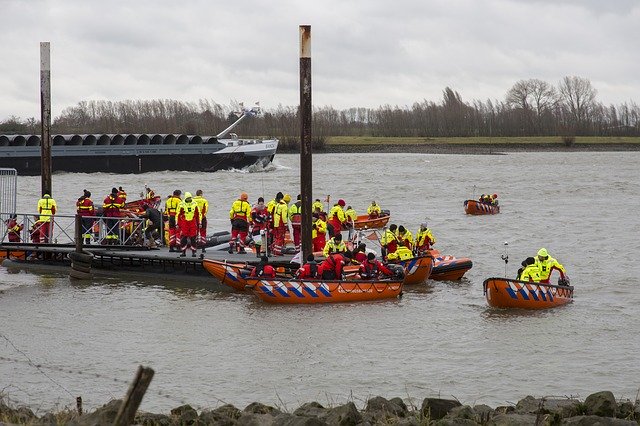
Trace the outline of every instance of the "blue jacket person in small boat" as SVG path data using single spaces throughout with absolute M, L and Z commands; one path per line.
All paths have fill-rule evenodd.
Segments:
M 565 276 L 566 272 L 565 268 L 555 259 L 549 255 L 546 248 L 542 248 L 537 252 L 536 263 L 537 268 L 538 266 L 540 277 L 540 282 L 545 283 L 549 283 L 551 272 L 555 269 L 559 271 L 561 280 L 563 282 L 567 281 Z

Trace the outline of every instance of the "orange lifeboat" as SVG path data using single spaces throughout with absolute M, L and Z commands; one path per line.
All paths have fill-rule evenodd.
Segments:
M 574 286 L 569 286 L 520 281 L 504 278 L 488 278 L 483 283 L 484 294 L 489 305 L 493 307 L 502 308 L 543 309 L 551 308 L 564 305 L 573 301 L 573 296 Z
M 354 229 L 358 230 L 365 229 L 375 229 L 382 228 L 387 225 L 390 219 L 390 214 L 385 214 L 371 220 L 368 215 L 364 215 L 359 215 L 354 222 Z M 343 226 L 343 230 L 347 230 L 348 228 Z
M 441 255 L 439 251 L 434 249 L 428 250 L 428 251 L 434 258 L 434 264 L 429 278 L 435 280 L 452 281 L 461 279 L 468 270 L 472 268 L 473 264 L 470 258 L 458 258 L 448 255 Z
M 335 280 L 311 280 L 249 279 L 247 288 L 252 290 L 259 298 L 268 303 L 291 304 L 335 303 L 344 302 L 354 302 L 393 299 L 402 294 L 403 280 L 378 280 L 374 281 L 364 280 L 351 280 L 347 281 Z
M 202 264 L 205 269 L 222 283 L 229 286 L 238 291 L 244 291 L 247 284 L 246 278 L 248 278 L 252 270 L 252 266 L 246 263 L 228 263 L 224 261 L 220 261 L 208 259 L 203 259 Z
M 422 284 L 430 277 L 434 263 L 434 258 L 430 255 L 421 255 L 405 261 L 396 262 L 403 267 L 405 271 L 405 277 L 404 284 L 409 285 Z
M 477 215 L 491 215 L 500 213 L 500 206 L 491 204 L 484 203 L 474 200 L 465 200 L 464 203 L 464 209 L 466 214 Z
M 143 205 L 148 205 L 154 208 L 158 208 L 161 202 L 161 196 L 155 196 L 154 198 L 148 199 L 140 199 L 127 202 L 123 206 L 122 210 L 126 210 L 137 215 L 140 215 L 144 213 Z

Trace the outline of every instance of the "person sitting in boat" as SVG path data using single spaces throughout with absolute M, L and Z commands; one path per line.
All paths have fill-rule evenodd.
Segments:
M 378 218 L 381 214 L 381 208 L 377 204 L 375 200 L 373 200 L 367 210 L 368 216 L 369 214 L 369 219 L 373 219 Z
M 332 253 L 318 266 L 318 276 L 325 280 L 343 279 L 343 266 L 350 263 L 351 257 L 351 253 L 348 251 L 341 253 Z
M 412 250 L 403 245 L 398 245 L 396 251 L 387 255 L 387 259 L 389 262 L 398 261 L 403 261 L 412 259 L 414 256 Z
M 348 206 L 344 213 L 346 218 L 345 225 L 349 228 L 353 228 L 354 224 L 357 219 L 357 215 L 356 211 L 351 207 L 353 206 Z
M 323 253 L 326 258 L 332 253 L 343 253 L 347 251 L 347 248 L 345 244 L 342 239 L 342 234 L 338 233 L 328 241 L 323 249 Z
M 340 199 L 332 208 L 329 212 L 328 216 L 327 225 L 328 231 L 330 236 L 332 237 L 339 233 L 342 229 L 343 223 L 344 225 L 346 221 L 346 217 L 343 209 L 346 204 L 344 200 Z
M 252 269 L 250 273 L 250 277 L 265 278 L 275 278 L 276 274 L 275 269 L 270 265 L 268 263 L 269 260 L 267 256 L 262 256 L 260 262 Z
M 495 206 L 499 205 L 498 204 L 498 202 L 497 197 L 498 199 L 498 194 L 494 193 L 491 197 L 490 195 L 490 203 Z
M 7 234 L 9 242 L 19 243 L 21 240 L 20 234 L 25 225 L 17 223 L 17 214 L 14 213 L 10 215 L 9 219 L 5 220 L 5 224 L 7 228 Z
M 414 242 L 412 233 L 408 230 L 401 224 L 398 228 L 396 235 L 399 245 L 403 245 L 409 249 L 409 250 L 413 250 Z
M 145 192 L 143 198 L 146 200 L 153 200 L 155 197 L 155 192 L 149 187 L 145 183 Z
M 317 278 L 319 265 L 316 262 L 313 254 L 309 254 L 306 259 L 306 263 L 299 268 L 296 272 L 294 276 L 297 279 L 312 279 Z
M 523 261 L 522 264 L 523 267 L 518 270 L 517 280 L 524 281 L 536 282 L 540 282 L 540 275 L 538 266 L 535 264 L 535 260 L 533 257 L 529 257 Z
M 361 265 L 359 269 L 359 274 L 362 279 L 370 279 L 374 280 L 379 278 L 381 274 L 382 275 L 388 277 L 394 276 L 394 272 L 381 262 L 376 259 L 375 253 L 368 253 L 366 260 Z
M 324 219 L 320 215 L 316 208 L 316 213 L 313 213 L 312 230 L 312 236 L 313 252 L 319 252 L 323 251 L 326 245 L 326 241 L 327 225 Z
M 416 252 L 419 254 L 425 253 L 426 251 L 430 250 L 432 245 L 435 244 L 436 240 L 428 226 L 427 222 L 422 222 L 416 236 L 415 244 Z
M 546 248 L 542 248 L 537 252 L 536 263 L 537 268 L 538 266 L 540 277 L 540 282 L 545 283 L 549 283 L 551 273 L 554 269 L 559 271 L 560 275 L 560 282 L 564 283 L 568 281 L 565 268 L 555 259 L 549 255 Z
M 311 206 L 312 212 L 315 212 L 317 208 L 320 213 L 325 212 L 324 208 L 324 204 L 322 203 L 320 199 L 315 199 Z
M 383 259 L 386 258 L 389 253 L 395 252 L 398 246 L 398 241 L 396 236 L 397 224 L 391 224 L 389 228 L 385 231 L 381 238 L 380 242 L 382 249 L 382 253 Z
M 361 264 L 365 262 L 367 260 L 366 245 L 365 243 L 359 243 L 357 247 L 352 251 L 352 260 L 357 262 Z

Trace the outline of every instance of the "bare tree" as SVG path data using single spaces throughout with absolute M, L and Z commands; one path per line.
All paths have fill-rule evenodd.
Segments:
M 559 93 L 564 106 L 567 110 L 571 119 L 570 124 L 574 126 L 576 131 L 581 132 L 586 130 L 586 125 L 592 111 L 596 105 L 595 100 L 597 92 L 592 86 L 590 81 L 585 78 L 574 76 L 565 76 L 559 84 Z

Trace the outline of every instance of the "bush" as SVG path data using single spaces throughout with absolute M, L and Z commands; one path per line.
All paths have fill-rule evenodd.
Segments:
M 563 142 L 566 147 L 570 147 L 574 145 L 575 141 L 575 136 L 563 136 L 562 139 Z

